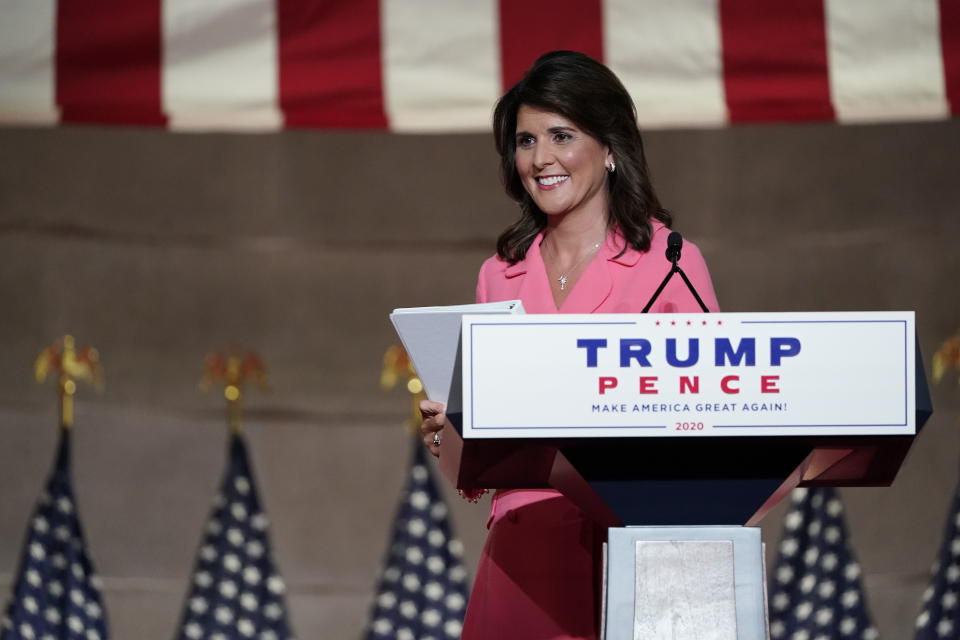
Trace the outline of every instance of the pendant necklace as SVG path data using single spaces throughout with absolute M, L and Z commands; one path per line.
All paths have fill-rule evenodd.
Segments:
M 566 273 L 562 273 L 557 279 L 560 285 L 560 290 L 563 291 L 568 280 L 567 274 L 572 273 L 586 258 L 590 256 L 599 248 L 601 243 L 598 242 L 583 256 L 572 266 L 566 270 Z

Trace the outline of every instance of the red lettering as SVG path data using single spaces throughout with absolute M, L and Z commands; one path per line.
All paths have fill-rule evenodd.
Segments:
M 680 376 L 680 394 L 688 392 L 695 393 L 699 393 L 699 376 L 687 377 L 689 376 Z
M 734 375 L 730 375 L 722 378 L 721 383 L 721 388 L 725 393 L 730 394 L 738 394 L 740 391 L 738 387 L 731 386 L 731 382 L 739 382 L 739 376 Z
M 779 375 L 768 375 L 764 376 L 761 376 L 761 393 L 779 393 L 780 391 L 778 386 L 779 379 Z
M 655 376 L 639 377 L 640 391 L 641 394 L 657 394 L 658 392 L 655 385 L 659 378 Z
M 599 394 L 605 394 L 606 390 L 616 388 L 618 385 L 618 379 L 615 377 L 599 377 Z

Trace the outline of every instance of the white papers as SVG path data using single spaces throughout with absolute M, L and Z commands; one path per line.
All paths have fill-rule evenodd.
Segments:
M 487 314 L 500 315 L 525 313 L 520 300 L 507 301 L 475 304 L 394 309 L 390 318 L 424 386 L 427 397 L 431 400 L 448 404 L 452 384 L 457 370 L 462 316 L 466 314 Z

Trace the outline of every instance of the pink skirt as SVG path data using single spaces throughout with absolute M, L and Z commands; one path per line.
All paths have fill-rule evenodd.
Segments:
M 511 639 L 573 639 L 596 640 L 599 626 L 599 559 L 605 532 L 562 495 L 552 490 L 509 490 L 495 493 L 488 525 L 489 532 L 479 563 L 465 618 L 462 640 Z

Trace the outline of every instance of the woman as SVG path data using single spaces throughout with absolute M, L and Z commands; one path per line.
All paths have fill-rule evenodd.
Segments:
M 521 205 L 521 218 L 498 238 L 497 253 L 481 266 L 477 288 L 477 302 L 521 299 L 527 313 L 640 313 L 669 268 L 664 256 L 671 216 L 660 204 L 651 186 L 632 99 L 614 74 L 602 64 L 578 52 L 557 51 L 540 57 L 521 81 L 500 98 L 494 113 L 494 131 L 506 192 Z M 596 556 L 605 533 L 558 492 L 550 490 L 507 490 L 494 494 L 487 538 L 467 612 L 462 638 L 595 638 L 599 625 L 598 564 Z M 718 310 L 712 283 L 698 248 L 686 242 L 680 263 L 710 310 Z M 655 312 L 697 312 L 700 308 L 681 280 L 674 278 L 651 309 Z M 421 405 L 423 439 L 435 456 L 442 450 L 443 405 L 427 401 Z

